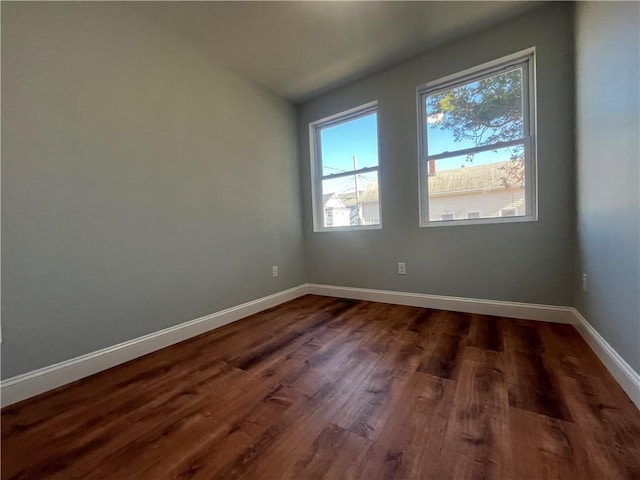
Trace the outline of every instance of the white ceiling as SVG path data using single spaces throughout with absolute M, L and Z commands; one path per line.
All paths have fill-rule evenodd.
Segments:
M 130 2 L 130 6 L 192 40 L 217 60 L 238 73 L 263 85 L 278 94 L 295 102 L 302 101 L 329 89 L 407 59 L 442 43 L 489 26 L 535 6 L 536 2 L 509 1 L 491 2 L 472 1 L 456 2 L 355 1 L 237 2 L 179 2 Z

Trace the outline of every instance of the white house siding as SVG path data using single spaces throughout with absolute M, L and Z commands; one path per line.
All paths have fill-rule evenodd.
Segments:
M 429 201 L 429 214 L 430 220 L 441 220 L 441 215 L 447 213 L 454 213 L 454 219 L 466 219 L 469 212 L 480 212 L 480 218 L 498 217 L 501 216 L 500 211 L 504 209 L 515 207 L 517 211 L 516 215 L 525 215 L 524 192 L 523 188 L 512 188 L 507 190 L 505 189 L 493 190 L 482 192 L 477 191 L 468 193 L 457 192 L 449 195 L 438 195 L 430 196 Z
M 364 224 L 380 224 L 380 219 L 379 202 L 368 202 L 362 204 L 362 212 Z
M 327 227 L 350 226 L 350 209 L 346 208 L 324 208 L 325 216 L 325 226 Z

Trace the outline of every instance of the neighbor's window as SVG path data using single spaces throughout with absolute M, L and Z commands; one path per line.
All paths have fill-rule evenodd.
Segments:
M 535 105 L 534 50 L 529 50 L 419 87 L 420 160 L 421 226 L 471 224 L 527 220 L 535 220 L 537 216 L 535 182 Z
M 313 191 L 314 231 L 354 229 L 380 228 L 380 207 L 378 159 L 377 101 L 369 104 L 310 123 L 312 186 Z

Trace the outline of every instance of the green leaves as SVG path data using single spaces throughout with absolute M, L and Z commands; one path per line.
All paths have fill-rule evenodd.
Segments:
M 523 109 L 522 69 L 518 68 L 469 83 L 438 94 L 427 96 L 427 115 L 434 120 L 430 123 L 436 128 L 449 131 L 456 142 L 471 140 L 476 146 L 480 146 L 519 139 L 524 136 Z

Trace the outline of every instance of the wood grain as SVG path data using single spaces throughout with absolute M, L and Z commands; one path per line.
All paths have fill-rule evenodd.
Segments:
M 2 410 L 1 479 L 319 479 L 628 479 L 640 479 L 640 414 L 572 326 L 315 296 L 308 295 Z

